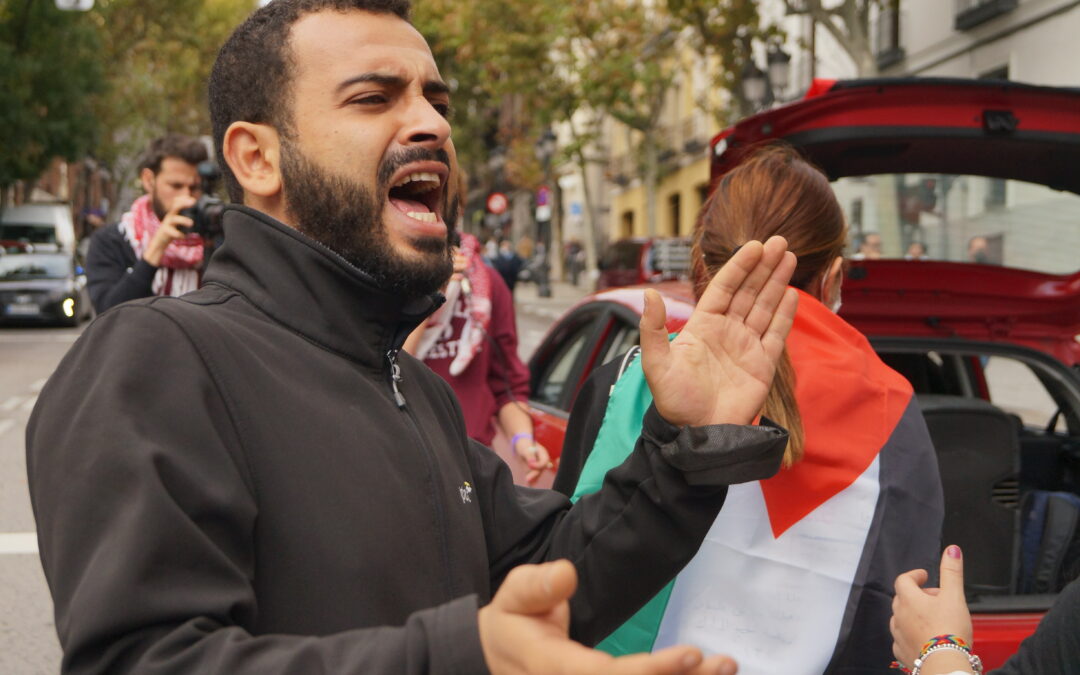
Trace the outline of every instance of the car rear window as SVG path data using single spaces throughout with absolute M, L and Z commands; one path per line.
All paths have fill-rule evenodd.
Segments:
M 1026 182 L 967 175 L 910 173 L 841 178 L 832 184 L 850 225 L 851 240 L 849 254 L 855 258 L 893 258 L 924 259 L 999 265 L 1054 274 L 1071 274 L 1080 268 L 1080 195 Z
M 0 240 L 12 241 L 21 243 L 36 244 L 57 244 L 56 228 L 50 225 L 30 224 L 4 223 L 0 225 Z
M 0 256 L 0 280 L 51 279 L 61 279 L 66 277 L 70 270 L 70 259 L 62 255 L 47 255 L 17 254 Z

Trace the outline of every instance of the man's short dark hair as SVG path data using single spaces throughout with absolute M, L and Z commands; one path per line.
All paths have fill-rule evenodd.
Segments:
M 289 35 L 293 24 L 305 15 L 326 10 L 342 12 L 357 10 L 380 14 L 392 14 L 410 22 L 410 0 L 275 0 L 251 14 L 247 20 L 236 29 L 220 50 L 209 79 L 209 105 L 216 151 L 230 197 L 235 202 L 242 201 L 243 191 L 222 153 L 224 133 L 232 123 L 238 121 L 272 125 L 282 134 L 291 135 L 291 109 L 289 105 L 294 61 L 290 49 Z
M 191 165 L 196 165 L 208 159 L 208 152 L 205 144 L 196 138 L 180 134 L 169 134 L 156 139 L 150 143 L 141 160 L 139 166 L 140 173 L 143 169 L 148 168 L 156 175 L 160 172 L 163 160 L 170 157 L 179 159 Z

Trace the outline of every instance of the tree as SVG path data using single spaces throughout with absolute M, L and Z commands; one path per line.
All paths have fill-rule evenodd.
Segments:
M 841 0 L 826 7 L 824 0 L 783 0 L 786 13 L 790 15 L 799 15 L 808 16 L 823 27 L 845 51 L 854 63 L 859 77 L 869 77 L 877 74 L 878 70 L 875 55 L 872 48 L 870 22 L 872 9 L 895 9 L 895 0 Z
M 522 151 L 545 121 L 544 99 L 553 75 L 549 54 L 554 35 L 558 29 L 559 2 L 555 0 L 429 0 L 415 6 L 414 23 L 428 40 L 443 77 L 453 87 L 454 139 L 461 163 L 474 176 L 486 175 L 488 157 L 496 147 L 511 148 L 508 172 L 521 185 L 533 188 L 540 178 L 538 168 L 530 153 Z
M 663 141 L 659 127 L 665 100 L 679 68 L 680 28 L 662 8 L 633 0 L 596 0 L 589 3 L 573 3 L 569 24 L 569 49 L 574 61 L 565 64 L 566 75 L 581 94 L 581 101 L 591 109 L 609 116 L 630 130 L 646 194 L 646 232 L 651 235 L 656 233 L 657 188 L 660 178 L 660 153 Z
M 712 81 L 717 92 L 711 92 L 698 102 L 699 107 L 713 115 L 723 127 L 754 112 L 753 107 L 742 93 L 742 76 L 744 69 L 752 60 L 754 43 L 780 37 L 781 33 L 776 27 L 762 27 L 757 0 L 667 0 L 668 11 L 681 24 L 692 30 L 697 51 L 713 61 Z M 734 105 L 724 105 L 723 98 L 713 95 L 720 91 L 725 92 Z
M 109 66 L 103 95 L 96 99 L 96 114 L 102 128 L 101 143 L 94 149 L 98 159 L 111 168 L 118 182 L 124 183 L 134 175 L 135 161 L 149 140 L 168 132 L 197 135 L 210 133 L 206 89 L 206 81 L 220 45 L 255 6 L 254 0 L 98 0 L 92 13 L 104 38 L 99 58 Z
M 98 129 L 93 110 L 93 99 L 103 86 L 103 67 L 95 55 L 100 48 L 99 36 L 91 20 L 83 14 L 58 11 L 53 4 L 34 0 L 10 1 L 0 5 L 0 92 L 0 123 L 4 136 L 4 147 L 0 155 L 0 188 L 5 188 L 17 181 L 37 178 L 54 157 L 77 158 L 94 146 Z

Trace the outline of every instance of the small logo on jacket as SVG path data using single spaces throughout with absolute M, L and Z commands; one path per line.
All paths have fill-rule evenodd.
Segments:
M 470 483 L 466 481 L 459 487 L 459 491 L 461 499 L 463 503 L 472 503 L 471 496 L 473 489 Z

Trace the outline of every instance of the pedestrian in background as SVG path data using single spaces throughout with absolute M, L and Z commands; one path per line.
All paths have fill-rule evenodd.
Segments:
M 521 271 L 525 263 L 514 249 L 509 239 L 504 239 L 499 243 L 497 255 L 491 260 L 492 264 L 505 283 L 512 297 Z
M 882 258 L 882 240 L 880 234 L 874 232 L 870 232 L 863 235 L 855 253 L 850 257 L 854 260 L 862 260 L 866 259 L 873 260 Z
M 422 361 L 449 383 L 461 405 L 469 437 L 489 447 L 496 435 L 496 424 L 510 441 L 510 451 L 527 466 L 526 483 L 535 483 L 543 471 L 553 468 L 547 449 L 535 440 L 532 420 L 528 412 L 529 372 L 518 356 L 518 342 L 513 297 L 497 271 L 483 262 L 479 242 L 473 235 L 462 233 L 454 257 L 454 273 L 443 291 L 447 301 L 409 336 L 402 348 Z
M 194 206 L 203 186 L 196 166 L 209 157 L 205 145 L 197 139 L 177 134 L 170 134 L 150 142 L 140 164 L 139 179 L 146 194 L 136 199 L 118 223 L 98 229 L 91 238 L 86 263 L 87 286 L 94 308 L 99 313 L 125 301 L 157 295 L 178 296 L 199 288 L 204 263 L 205 243 L 200 236 L 184 229 L 193 226 L 192 220 L 180 214 L 180 210 Z

